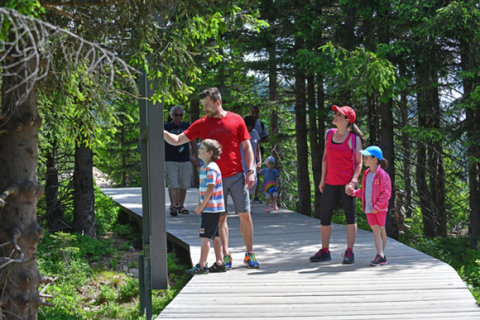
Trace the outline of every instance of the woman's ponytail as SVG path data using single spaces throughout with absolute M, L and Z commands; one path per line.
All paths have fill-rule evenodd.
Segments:
M 362 147 L 365 143 L 365 137 L 361 131 L 355 123 L 349 125 L 351 131 L 355 133 L 361 139 Z

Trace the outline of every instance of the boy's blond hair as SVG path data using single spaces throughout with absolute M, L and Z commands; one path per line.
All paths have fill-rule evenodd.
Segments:
M 211 161 L 215 161 L 219 159 L 222 152 L 222 147 L 218 141 L 213 139 L 206 139 L 201 142 L 201 144 L 202 144 L 206 147 L 207 151 L 212 152 L 212 154 Z

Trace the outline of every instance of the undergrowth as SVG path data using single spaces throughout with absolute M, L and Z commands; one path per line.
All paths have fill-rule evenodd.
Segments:
M 95 240 L 85 235 L 61 232 L 53 233 L 46 231 L 45 236 L 38 249 L 38 267 L 43 276 L 58 277 L 54 283 L 47 285 L 43 294 L 53 296 L 49 300 L 55 307 L 40 307 L 37 319 L 60 320 L 120 319 L 130 320 L 145 319 L 139 312 L 139 280 L 135 277 L 138 273 L 137 264 L 138 250 L 134 250 L 135 245 L 141 237 L 131 226 L 118 224 L 117 219 L 118 212 L 113 201 L 101 193 L 96 192 L 96 202 L 97 233 L 99 237 Z M 188 267 L 180 265 L 173 254 L 168 253 L 169 289 L 165 290 L 156 290 L 152 291 L 153 314 L 159 314 L 176 295 L 191 277 L 183 272 Z

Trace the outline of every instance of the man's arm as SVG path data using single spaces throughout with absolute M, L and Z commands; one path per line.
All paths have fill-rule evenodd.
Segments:
M 188 142 L 190 141 L 184 133 L 178 134 L 180 135 L 173 134 L 165 130 L 164 131 L 164 138 L 166 142 L 172 145 L 176 146 L 184 144 Z

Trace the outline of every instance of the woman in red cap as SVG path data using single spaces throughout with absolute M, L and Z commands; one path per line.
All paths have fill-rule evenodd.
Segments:
M 332 260 L 329 248 L 331 232 L 331 218 L 335 207 L 338 201 L 341 200 L 347 223 L 347 248 L 344 254 L 343 263 L 348 264 L 354 263 L 354 259 L 353 248 L 357 231 L 355 208 L 355 197 L 346 194 L 345 190 L 348 185 L 355 187 L 362 169 L 362 156 L 360 152 L 362 145 L 363 135 L 356 125 L 354 124 L 356 117 L 354 110 L 348 106 L 339 107 L 334 104 L 332 108 L 335 112 L 333 123 L 337 128 L 326 131 L 325 140 L 325 146 L 322 164 L 322 175 L 319 189 L 322 194 L 320 210 L 320 217 L 321 223 L 320 227 L 322 244 L 322 248 L 314 255 L 310 257 L 310 261 L 315 262 Z

